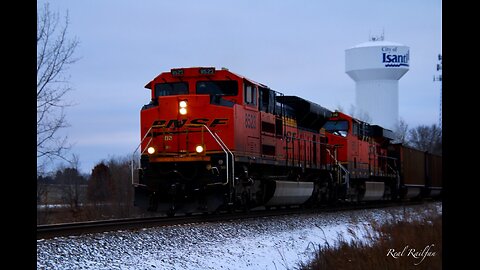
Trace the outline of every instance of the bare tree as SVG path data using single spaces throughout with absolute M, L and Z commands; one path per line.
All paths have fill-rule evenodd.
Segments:
M 44 176 L 39 176 L 37 179 L 37 224 L 46 224 L 49 222 L 52 210 L 49 206 L 50 200 L 50 186 L 53 181 L 50 176 L 42 177 Z
M 394 143 L 400 143 L 404 145 L 408 145 L 409 144 L 408 137 L 408 124 L 402 119 L 400 119 L 397 124 L 394 131 L 395 135 L 395 138 Z
M 420 125 L 413 129 L 409 131 L 410 138 L 410 142 L 412 146 L 420 150 L 429 152 L 437 154 L 442 154 L 442 130 L 435 124 L 430 126 L 424 125 Z
M 355 118 L 359 120 L 363 121 L 367 123 L 371 123 L 372 122 L 372 118 L 370 116 L 368 112 L 356 107 L 355 105 L 351 104 L 349 112 L 350 115 Z
M 77 212 L 80 205 L 83 201 L 84 194 L 86 193 L 87 181 L 81 176 L 79 170 L 78 172 L 79 159 L 77 155 L 73 155 L 71 164 L 71 167 L 65 168 L 62 170 L 57 172 L 57 180 L 60 184 L 59 186 L 62 192 L 62 199 L 65 204 L 69 205 L 69 207 L 72 212 Z
M 51 12 L 47 2 L 39 14 L 37 10 L 37 160 L 42 160 L 40 167 L 37 161 L 37 169 L 42 170 L 42 166 L 46 160 L 52 160 L 56 158 L 66 159 L 64 155 L 65 151 L 69 148 L 66 136 L 59 136 L 57 131 L 68 126 L 66 121 L 64 108 L 71 105 L 64 101 L 66 93 L 71 90 L 66 73 L 67 68 L 78 60 L 73 57 L 75 49 L 79 43 L 77 39 L 68 39 L 67 34 L 69 24 L 68 11 L 63 24 L 60 20 L 60 15 L 56 12 Z
M 116 217 L 128 217 L 131 215 L 133 203 L 133 187 L 131 184 L 130 157 L 126 156 L 124 157 L 112 158 L 108 161 L 107 165 L 110 169 L 111 174 L 115 189 L 113 190 L 114 194 L 112 203 L 112 208 L 115 212 Z

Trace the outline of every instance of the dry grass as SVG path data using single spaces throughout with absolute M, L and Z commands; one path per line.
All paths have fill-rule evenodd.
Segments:
M 66 223 L 90 221 L 111 219 L 140 217 L 151 214 L 150 213 L 146 213 L 141 209 L 132 206 L 134 205 L 109 203 L 104 205 L 97 205 L 89 204 L 85 206 L 81 206 L 76 208 L 71 207 L 55 208 L 37 209 L 37 225 L 41 225 L 61 223 Z
M 367 233 L 363 238 L 358 236 L 359 231 L 357 227 L 348 231 L 353 236 L 353 240 L 348 242 L 340 235 L 335 246 L 320 246 L 313 260 L 307 264 L 301 263 L 297 268 L 303 270 L 315 270 L 319 269 L 326 270 L 333 269 L 337 270 L 362 269 L 442 269 L 442 218 L 441 214 L 431 212 L 423 214 L 422 218 L 411 221 L 405 217 L 400 220 L 396 218 L 389 222 L 383 225 L 371 224 L 372 230 L 362 230 Z

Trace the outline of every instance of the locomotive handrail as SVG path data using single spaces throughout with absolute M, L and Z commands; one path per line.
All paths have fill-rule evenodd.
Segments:
M 398 160 L 397 158 L 388 156 L 380 155 L 374 152 L 373 151 L 373 156 L 377 158 L 388 160 L 393 160 L 394 162 Z M 388 169 L 389 169 L 396 175 L 400 174 L 399 173 L 399 172 L 388 164 L 388 161 L 386 164 L 386 173 L 389 174 Z M 378 164 L 376 165 L 374 164 L 374 168 L 375 174 L 378 174 L 380 169 Z M 374 159 L 374 163 L 376 161 L 376 159 Z
M 225 153 L 226 155 L 226 161 L 227 177 L 227 181 L 224 183 L 220 183 L 223 185 L 227 185 L 229 182 L 229 167 L 228 152 L 232 157 L 232 174 L 234 177 L 234 155 L 229 149 L 220 137 L 214 132 L 212 132 L 204 123 L 203 127 L 205 127 L 210 134 L 219 145 Z M 207 184 L 210 185 L 214 185 L 219 183 L 210 183 L 212 184 Z M 232 185 L 234 185 L 234 178 L 232 181 Z
M 226 156 L 227 177 L 226 182 L 216 183 L 212 183 L 208 185 L 213 185 L 218 184 L 227 185 L 230 181 L 230 167 L 228 154 L 230 154 L 232 158 L 232 175 L 234 175 L 234 155 L 229 149 L 220 137 L 216 133 L 211 131 L 205 124 L 201 125 L 194 125 L 196 126 L 201 126 L 205 128 L 210 134 L 217 143 L 222 149 Z M 138 183 L 134 183 L 134 165 L 135 155 L 141 146 L 144 141 L 150 133 L 153 128 L 161 128 L 166 126 L 164 125 L 152 125 L 147 131 L 139 144 L 135 149 L 132 155 L 131 165 L 131 169 L 132 185 L 138 185 Z M 146 146 L 144 150 L 140 155 L 142 155 L 147 148 L 150 144 L 153 138 L 151 137 Z M 234 184 L 234 179 L 232 179 L 232 183 Z
M 131 169 L 132 185 L 135 185 L 134 180 L 134 165 L 135 155 L 138 150 L 141 146 L 143 142 L 150 133 L 150 132 L 153 128 L 157 128 L 164 127 L 164 125 L 153 125 L 152 123 L 152 125 L 147 131 L 139 144 L 135 149 L 132 155 L 131 164 Z M 145 149 L 147 149 L 153 138 L 154 137 L 151 137 L 147 144 L 147 146 L 140 154 L 140 156 L 144 153 Z M 140 162 L 140 157 L 139 158 L 139 164 Z M 138 182 L 137 185 L 139 184 Z
M 153 128 L 165 128 L 165 125 L 153 125 L 152 123 L 152 125 L 147 131 L 142 139 L 140 143 L 135 149 L 133 153 L 133 156 L 141 146 L 141 145 L 146 138 L 150 133 Z M 152 136 L 147 144 L 147 147 L 140 153 L 143 154 L 145 150 L 148 146 L 152 140 L 153 138 Z
M 336 158 L 336 157 L 331 154 L 330 149 L 326 149 L 326 150 L 332 159 L 333 158 L 335 160 L 336 166 L 337 164 L 345 174 L 345 181 L 342 183 L 340 184 L 346 184 L 347 190 L 349 189 L 349 172 Z
M 394 174 L 398 174 L 398 171 L 391 166 L 389 165 L 391 164 L 386 163 L 388 164 L 386 164 L 389 169 L 390 167 L 390 169 Z
M 395 173 L 396 179 L 396 186 L 398 190 L 400 186 L 400 175 L 399 171 L 393 168 L 387 163 L 387 166 Z M 394 162 L 398 160 L 395 157 Z

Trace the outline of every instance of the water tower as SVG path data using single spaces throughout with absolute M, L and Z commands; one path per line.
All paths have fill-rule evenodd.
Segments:
M 398 102 L 398 81 L 409 69 L 409 47 L 398 43 L 385 41 L 383 35 L 379 37 L 371 37 L 369 41 L 345 50 L 346 72 L 356 83 L 356 116 L 362 118 L 367 118 L 373 124 L 379 125 L 388 129 L 395 130 L 398 120 L 399 115 Z

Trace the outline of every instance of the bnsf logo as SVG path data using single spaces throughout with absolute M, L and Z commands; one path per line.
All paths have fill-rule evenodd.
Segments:
M 210 127 L 214 127 L 218 125 L 223 125 L 227 124 L 228 119 L 226 118 L 217 118 L 212 120 L 205 118 L 198 118 L 196 119 L 192 119 L 190 120 L 186 119 L 178 120 L 174 119 L 170 120 L 158 120 L 154 121 L 153 125 L 165 125 L 166 128 L 172 128 L 170 127 L 180 128 L 184 126 L 186 124 L 202 125 L 206 125 Z

